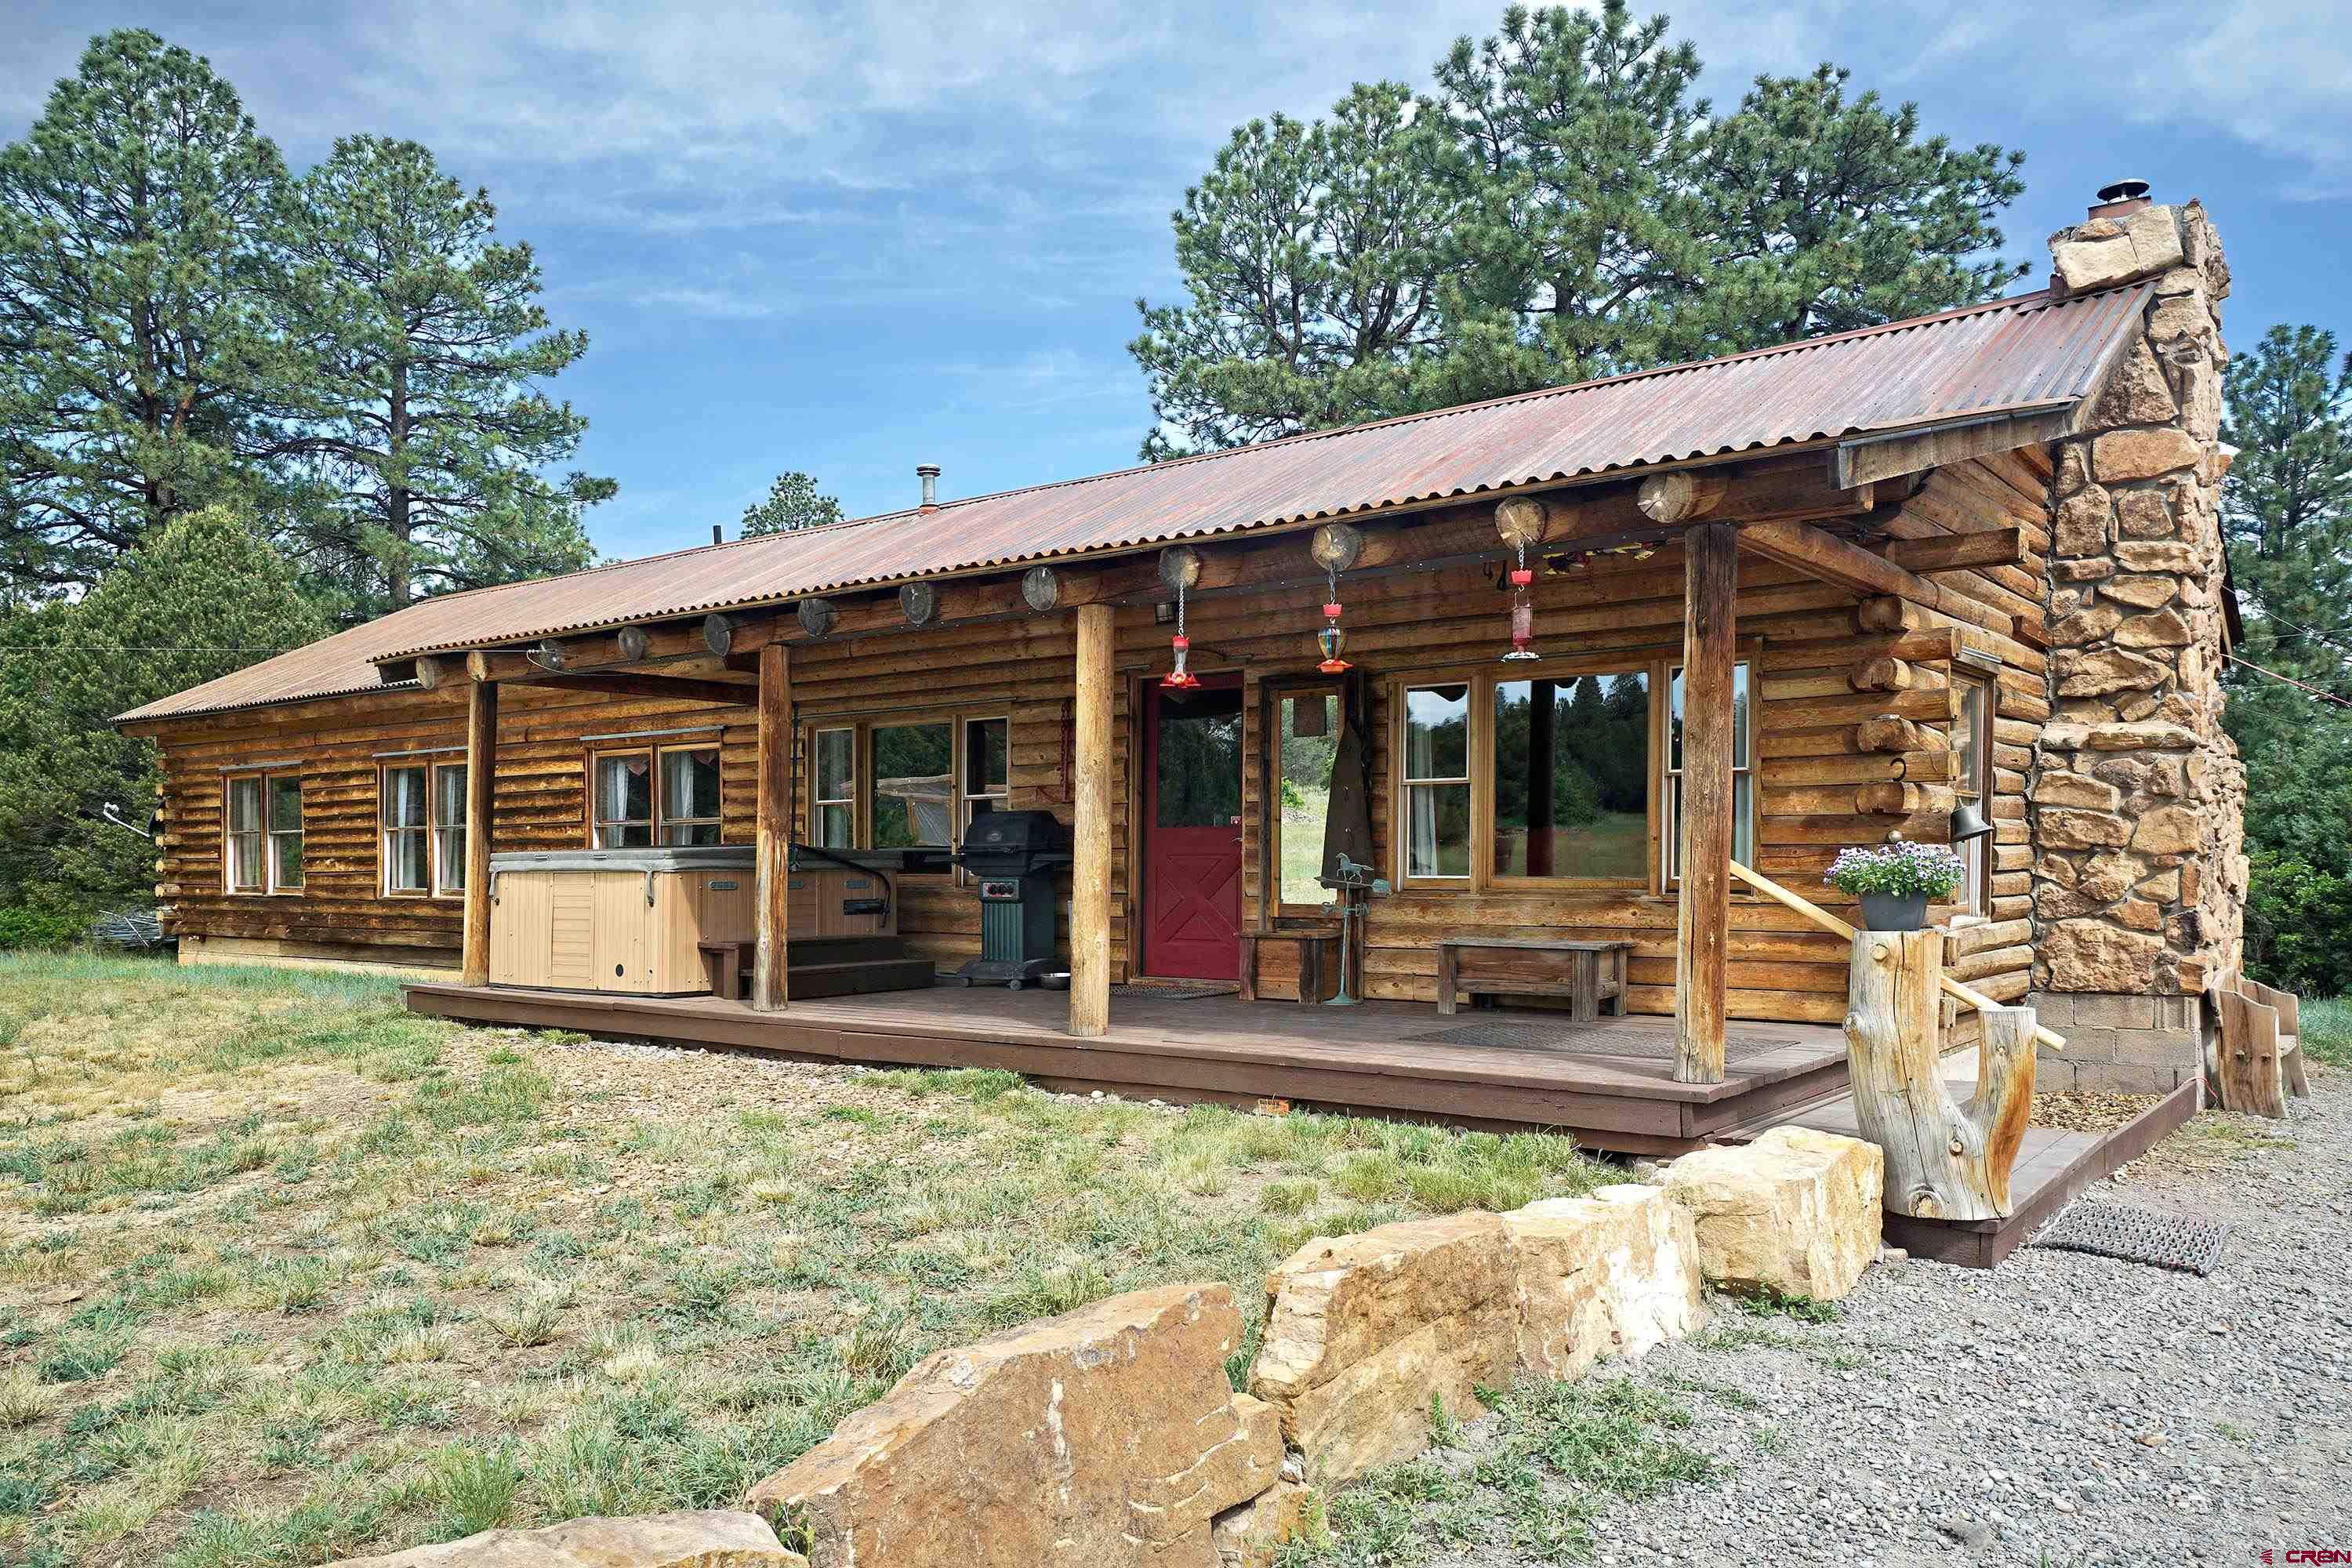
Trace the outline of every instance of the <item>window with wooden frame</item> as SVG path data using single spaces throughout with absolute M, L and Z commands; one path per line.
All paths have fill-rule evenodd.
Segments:
M 1960 693 L 1961 710 L 1952 731 L 1954 804 L 1970 805 L 1990 820 L 1991 806 L 1991 722 L 1996 702 L 1990 678 L 1956 669 L 1953 679 Z M 1967 912 L 1989 913 L 1991 837 L 1979 836 L 1958 847 L 1967 870 L 1962 889 Z
M 1756 736 L 1753 723 L 1749 662 L 1741 659 L 1734 668 L 1733 859 L 1743 865 L 1752 865 L 1756 816 L 1754 770 Z M 1679 883 L 1681 844 L 1679 819 L 1684 787 L 1683 742 L 1685 718 L 1685 684 L 1683 668 L 1678 664 L 1669 669 L 1661 828 L 1666 885 Z
M 811 746 L 813 784 L 811 836 L 816 846 L 832 848 L 855 848 L 858 833 L 857 748 L 857 731 L 853 727 L 819 729 L 813 732 Z
M 1003 714 L 946 714 L 855 720 L 810 729 L 807 743 L 812 787 L 809 830 L 814 842 L 828 848 L 948 850 L 960 844 L 973 818 L 1005 807 L 1009 795 L 1009 721 Z
M 1456 678 L 1400 681 L 1393 691 L 1391 735 L 1400 886 L 1504 890 L 1540 888 L 1649 889 L 1672 887 L 1675 877 L 1673 813 L 1681 789 L 1679 665 L 1664 654 L 1571 657 L 1507 671 L 1468 671 Z M 1746 861 L 1756 836 L 1748 659 L 1736 666 L 1735 856 Z
M 1321 884 L 1338 745 L 1341 729 L 1341 688 L 1321 682 L 1316 686 L 1267 688 L 1270 802 L 1265 826 L 1276 913 L 1307 916 L 1327 913 L 1339 898 L 1336 890 Z
M 462 897 L 465 884 L 467 767 L 463 762 L 437 763 L 421 759 L 385 764 L 380 774 L 381 833 L 383 892 L 394 897 Z
M 961 787 L 962 806 L 960 832 L 967 837 L 971 822 L 981 815 L 1004 810 L 1009 797 L 1009 718 L 999 716 L 963 719 Z
M 299 893 L 305 886 L 303 817 L 300 778 L 298 774 L 258 772 L 226 776 L 224 781 L 224 884 L 227 892 L 261 895 Z
M 697 744 L 595 752 L 590 758 L 591 846 L 597 848 L 705 846 L 721 842 L 720 750 L 715 742 Z

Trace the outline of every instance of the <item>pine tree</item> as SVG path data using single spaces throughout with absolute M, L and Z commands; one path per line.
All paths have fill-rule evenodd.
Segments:
M 112 731 L 113 715 L 320 637 L 331 629 L 299 591 L 289 564 L 256 534 L 249 516 L 218 505 L 175 519 L 120 561 L 91 593 L 76 601 L 53 600 L 0 621 L 0 903 L 71 928 L 106 907 L 150 902 L 154 847 L 143 838 L 103 820 L 100 807 L 112 803 L 128 821 L 143 823 L 154 806 L 156 777 L 153 745 Z
M 256 468 L 281 453 L 293 359 L 268 330 L 264 303 L 276 289 L 278 262 L 272 240 L 284 171 L 278 153 L 204 58 L 132 28 L 95 37 L 23 141 L 0 148 L 0 570 L 17 589 L 85 586 L 169 519 L 220 499 L 251 500 L 264 489 Z
M 614 494 L 614 482 L 575 471 L 552 483 L 541 471 L 574 455 L 587 420 L 539 389 L 586 353 L 585 333 L 553 330 L 539 302 L 541 268 L 529 245 L 499 243 L 490 198 L 441 173 L 430 151 L 414 142 L 363 135 L 338 140 L 331 155 L 301 178 L 288 244 L 297 268 L 284 325 L 313 365 L 302 450 L 327 498 L 298 531 L 293 549 L 305 569 L 343 586 L 364 615 L 397 609 L 427 594 L 575 569 L 593 559 L 582 521 L 583 509 Z
M 843 521 L 844 514 L 837 498 L 818 493 L 813 477 L 794 469 L 777 476 L 766 499 L 745 509 L 741 521 L 739 537 L 752 538 L 822 526 Z
M 2249 797 L 2262 807 L 2247 815 L 2247 848 L 2252 869 L 2246 928 L 2249 964 L 2258 976 L 2290 988 L 2333 995 L 2352 988 L 2352 356 L 2339 357 L 2336 336 L 2314 326 L 2273 326 L 2252 353 L 2235 355 L 2227 376 L 2223 442 L 2238 447 L 2223 492 L 2223 522 L 2246 632 L 2227 671 L 2226 722 L 2248 771 Z
M 1726 353 L 1964 305 L 1997 295 L 2023 271 L 1997 258 L 2005 237 L 1992 220 L 2021 191 L 2019 153 L 1921 136 L 1917 108 L 1846 93 L 1847 73 L 1826 64 L 1808 78 L 1759 78 L 1735 111 L 1717 119 L 1693 92 L 1700 61 L 1661 16 L 1636 22 L 1623 0 L 1606 0 L 1599 12 L 1511 7 L 1492 37 L 1457 41 L 1416 103 L 1394 84 L 1356 88 L 1328 121 L 1254 122 L 1238 132 L 1172 219 L 1187 302 L 1139 306 L 1146 330 L 1129 347 L 1150 384 L 1156 418 L 1145 457 L 1232 445 Z

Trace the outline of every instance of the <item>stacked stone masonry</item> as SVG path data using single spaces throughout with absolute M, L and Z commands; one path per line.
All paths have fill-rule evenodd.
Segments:
M 2071 1041 L 2067 1053 L 2042 1055 L 2042 1087 L 2158 1092 L 2200 1069 L 2204 1021 L 2198 994 L 2238 967 L 2247 869 L 2242 846 L 2243 769 L 2221 725 L 2225 566 L 2218 497 L 2226 462 L 2219 440 L 2226 354 L 2219 318 L 2230 275 L 2206 212 L 2194 201 L 2100 216 L 2053 237 L 2053 288 L 2062 295 L 2142 283 L 2151 289 L 2142 334 L 2126 348 L 2082 430 L 2056 445 L 2049 608 L 2051 722 L 2038 743 L 2028 793 L 2034 850 L 2035 1007 Z

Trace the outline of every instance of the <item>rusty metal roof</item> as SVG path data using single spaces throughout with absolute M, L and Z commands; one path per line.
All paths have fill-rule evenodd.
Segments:
M 2044 292 L 1791 344 L 1325 432 L 805 531 L 697 548 L 549 578 L 444 595 L 122 715 L 128 721 L 223 710 L 381 688 L 374 663 L 428 652 L 492 645 L 1087 553 L 1123 551 L 1670 463 L 2075 402 L 2091 394 L 2126 329 L 2138 321 L 2149 290 L 2143 285 L 2053 303 Z

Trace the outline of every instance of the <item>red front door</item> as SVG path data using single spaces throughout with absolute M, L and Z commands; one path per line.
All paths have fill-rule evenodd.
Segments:
M 1201 688 L 1170 692 L 1153 683 L 1144 688 L 1144 745 L 1142 968 L 1147 975 L 1224 980 L 1238 978 L 1242 869 L 1242 688 L 1239 676 L 1204 678 Z

